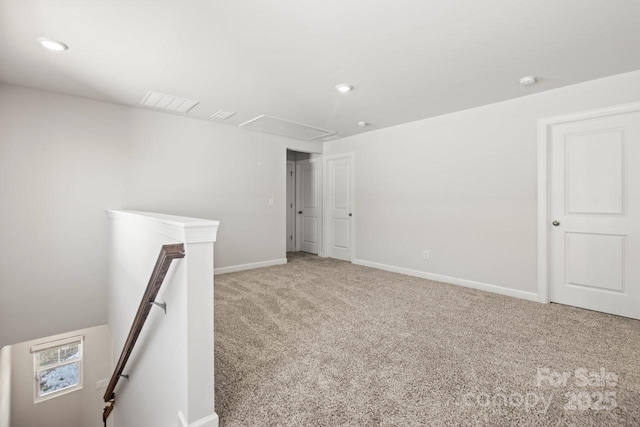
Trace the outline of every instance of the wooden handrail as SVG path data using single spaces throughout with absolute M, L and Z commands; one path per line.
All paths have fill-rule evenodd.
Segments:
M 104 401 L 108 403 L 103 410 L 103 421 L 106 427 L 106 421 L 113 408 L 115 401 L 115 395 L 114 391 L 127 362 L 132 352 L 139 335 L 144 325 L 153 304 L 170 266 L 173 259 L 184 258 L 185 254 L 183 244 L 171 244 L 169 245 L 163 245 L 150 278 L 122 351 L 119 360 L 113 373 L 104 395 Z

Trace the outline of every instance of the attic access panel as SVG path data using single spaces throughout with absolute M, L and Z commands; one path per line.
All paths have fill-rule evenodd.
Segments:
M 239 125 L 240 127 L 261 132 L 294 138 L 309 141 L 330 136 L 337 132 L 278 118 L 266 115 L 262 115 L 257 117 Z

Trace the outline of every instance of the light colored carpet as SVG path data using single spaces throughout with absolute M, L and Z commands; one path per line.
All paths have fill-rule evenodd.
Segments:
M 215 321 L 216 407 L 222 427 L 253 426 L 640 426 L 640 321 L 554 304 L 545 305 L 382 271 L 303 254 L 293 254 L 286 265 L 215 276 Z M 601 368 L 618 376 L 615 385 L 611 374 L 607 385 L 583 385 L 576 369 L 601 373 Z M 538 368 L 569 375 L 566 385 L 554 386 L 544 379 L 540 387 L 536 383 Z

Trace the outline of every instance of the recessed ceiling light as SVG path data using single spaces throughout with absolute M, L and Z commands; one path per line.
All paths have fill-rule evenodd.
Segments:
M 526 76 L 519 79 L 519 81 L 520 85 L 525 86 L 531 85 L 537 82 L 537 78 L 534 76 Z
M 63 51 L 68 49 L 69 47 L 65 44 L 59 41 L 43 37 L 42 37 L 38 39 L 39 43 L 44 47 L 50 50 L 57 51 Z
M 348 84 L 340 84 L 335 87 L 336 89 L 337 90 L 342 93 L 351 92 L 349 91 L 353 90 L 353 86 Z

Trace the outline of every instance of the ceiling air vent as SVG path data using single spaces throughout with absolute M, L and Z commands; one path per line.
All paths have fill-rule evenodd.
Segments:
M 273 117 L 265 115 L 264 114 L 239 125 L 244 128 L 271 134 L 295 138 L 308 141 L 326 137 L 335 133 L 335 131 L 328 130 Z
M 175 96 L 159 93 L 160 92 L 149 91 L 142 101 L 141 104 L 146 106 L 175 112 L 184 113 L 188 112 L 200 102 Z
M 215 113 L 210 117 L 225 120 L 231 117 L 237 113 L 235 112 L 226 111 L 222 110 L 219 110 L 219 111 Z

